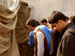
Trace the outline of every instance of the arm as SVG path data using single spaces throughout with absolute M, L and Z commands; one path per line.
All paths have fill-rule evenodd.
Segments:
M 38 52 L 37 50 L 37 56 L 44 56 L 44 36 L 42 32 L 38 31 L 36 34 L 37 40 L 38 45 L 37 43 Z
M 29 40 L 28 44 L 30 47 L 33 46 L 34 42 L 33 38 L 34 40 L 33 32 L 34 31 L 30 32 L 29 36 Z

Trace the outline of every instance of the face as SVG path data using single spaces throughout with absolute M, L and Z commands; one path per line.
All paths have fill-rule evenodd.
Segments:
M 34 28 L 30 25 L 28 25 L 28 28 L 31 32 L 33 29 Z
M 41 22 L 41 25 L 45 25 L 47 23 Z
M 62 23 L 58 22 L 59 23 L 55 23 L 51 24 L 52 28 L 55 29 L 60 32 L 62 31 L 63 25 Z

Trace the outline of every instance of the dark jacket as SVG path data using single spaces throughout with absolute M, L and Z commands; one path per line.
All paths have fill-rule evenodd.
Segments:
M 69 23 L 63 30 L 61 34 L 62 38 L 59 45 L 57 53 L 57 56 L 75 56 L 75 25 L 71 23 Z
M 52 48 L 51 47 L 52 52 L 50 54 L 50 56 L 56 56 L 58 46 L 59 42 L 60 33 L 54 29 L 51 31 L 51 40 L 52 44 L 51 42 Z

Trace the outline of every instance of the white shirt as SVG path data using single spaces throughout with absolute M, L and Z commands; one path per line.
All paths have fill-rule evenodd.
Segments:
M 37 56 L 44 56 L 44 38 L 45 38 L 43 33 L 39 31 L 36 33 L 37 41 L 37 45 L 38 51 L 37 52 Z M 36 32 L 38 28 L 38 27 L 33 31 Z

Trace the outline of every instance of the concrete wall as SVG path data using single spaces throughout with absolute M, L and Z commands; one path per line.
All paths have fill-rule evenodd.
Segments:
M 51 13 L 52 11 L 57 10 L 61 11 L 66 14 L 66 15 L 70 17 L 70 16 L 75 15 L 75 5 L 74 7 L 75 3 L 75 0 L 22 0 L 27 2 L 28 2 L 28 3 L 32 10 L 31 11 L 31 18 L 34 18 L 39 20 L 41 18 L 48 18 L 48 17 Z

